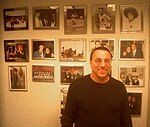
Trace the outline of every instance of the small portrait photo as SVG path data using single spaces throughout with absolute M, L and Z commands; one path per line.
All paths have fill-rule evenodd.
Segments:
M 33 29 L 36 30 L 51 29 L 51 30 L 55 29 L 53 30 L 59 29 L 59 6 L 51 6 L 49 7 L 39 7 L 41 8 L 34 7 L 33 10 Z
M 9 75 L 9 80 L 10 90 L 27 90 L 27 67 L 25 66 L 10 66 L 8 67 L 9 73 L 8 71 Z
M 140 116 L 141 114 L 141 109 L 142 103 L 141 105 L 142 101 L 142 93 L 133 93 L 129 92 L 127 93 L 128 95 L 128 99 L 129 109 L 132 116 Z
M 65 107 L 67 96 L 68 91 L 68 87 L 62 87 L 61 90 L 61 113 L 62 113 Z
M 5 58 L 5 62 L 28 62 L 29 60 L 29 51 L 28 42 L 29 44 L 28 40 L 4 40 L 4 46 Z
M 29 13 L 28 10 L 29 12 L 28 8 L 24 7 L 25 8 L 17 8 L 3 9 L 4 21 L 4 30 L 7 31 L 23 30 L 28 30 L 29 28 L 29 24 L 28 17 Z
M 92 52 L 92 50 L 98 47 L 105 47 L 109 49 L 112 54 L 112 55 L 114 59 L 114 55 L 115 51 L 114 53 L 115 46 L 114 43 L 114 39 L 91 39 L 90 44 L 90 52 Z
M 61 84 L 64 84 L 69 85 L 72 81 L 81 77 L 84 75 L 84 67 L 82 66 L 61 66 L 61 77 L 60 75 L 61 79 Z
M 119 53 L 120 51 L 120 61 L 122 58 L 122 60 L 126 59 L 124 60 L 144 60 L 144 51 L 145 47 L 144 40 L 120 40 L 120 45 L 119 49 L 120 47 Z
M 87 17 L 86 6 L 64 6 L 64 27 L 65 25 L 64 32 L 66 34 L 86 34 L 87 32 Z
M 60 56 L 59 54 L 60 61 L 78 61 L 82 62 L 85 61 L 86 53 L 85 55 L 86 51 L 86 39 L 84 38 L 74 38 L 76 39 L 68 38 L 62 38 L 64 39 L 59 39 L 59 48 Z
M 120 5 L 120 9 L 121 15 L 120 13 L 121 17 L 120 15 L 121 19 L 121 32 L 135 32 L 142 31 L 143 29 L 143 8 L 142 4 L 137 4 L 133 5 Z
M 119 71 L 120 77 L 119 75 L 119 80 L 123 83 L 124 83 L 126 87 L 137 87 L 144 86 L 144 77 L 145 79 L 144 72 L 144 67 L 120 67 Z
M 39 60 L 44 59 L 42 60 L 50 59 L 54 59 L 55 57 L 55 41 L 54 39 L 44 40 L 34 40 L 33 38 L 32 42 L 32 46 L 33 50 L 32 48 L 33 52 L 32 53 L 33 57 L 32 57 L 34 60 L 38 60 L 39 58 Z
M 35 82 L 54 82 L 54 66 L 40 65 L 32 65 L 32 80 Z
M 115 4 L 93 4 L 92 9 L 92 33 L 94 34 L 105 33 L 103 34 L 111 33 L 115 33 Z

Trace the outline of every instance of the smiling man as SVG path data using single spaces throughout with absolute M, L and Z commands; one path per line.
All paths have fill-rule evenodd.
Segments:
M 127 92 L 124 85 L 119 81 L 110 76 L 112 56 L 110 52 L 107 48 L 103 47 L 98 47 L 93 50 L 90 56 L 90 63 L 92 71 L 91 74 L 89 74 L 79 79 L 73 81 L 69 87 L 66 103 L 66 105 L 64 111 L 63 110 L 61 121 L 62 127 L 73 127 L 73 123 L 76 127 L 132 127 L 132 123 L 131 118 L 129 111 L 127 96 Z

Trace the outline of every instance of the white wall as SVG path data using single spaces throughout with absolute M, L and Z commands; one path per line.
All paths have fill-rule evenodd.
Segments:
M 113 38 L 116 40 L 115 45 L 116 58 L 113 61 L 113 76 L 117 79 L 119 74 L 118 69 L 119 66 L 145 66 L 145 86 L 138 88 L 126 88 L 130 92 L 142 92 L 142 113 L 140 117 L 133 117 L 133 123 L 134 127 L 146 127 L 147 125 L 148 94 L 149 80 L 149 43 L 149 23 L 148 16 L 149 18 L 148 8 L 150 4 L 149 0 L 136 0 L 132 1 L 128 0 L 114 0 L 110 2 L 116 4 L 116 29 L 115 34 L 91 34 L 91 3 L 109 3 L 109 0 L 102 0 L 101 2 L 98 0 L 77 0 L 73 1 L 67 0 L 50 0 L 52 1 L 46 0 L 1 0 L 0 3 L 0 42 L 1 40 L 0 47 L 0 103 L 0 127 L 60 127 L 60 86 L 60 65 L 69 64 L 59 62 L 59 51 L 58 38 L 64 38 L 69 37 L 78 38 L 79 35 L 64 35 L 63 6 L 66 5 L 88 5 L 88 12 L 87 19 L 88 27 L 87 34 L 83 35 L 80 35 L 81 38 L 87 38 L 87 55 L 89 48 L 89 39 L 94 38 Z M 132 3 L 144 3 L 144 31 L 137 33 L 132 33 L 124 34 L 120 33 L 120 28 L 119 5 L 122 4 L 129 4 Z M 60 5 L 60 30 L 33 30 L 32 19 L 32 7 L 48 6 L 51 5 Z M 4 31 L 3 20 L 3 15 L 2 10 L 5 8 L 15 8 L 17 7 L 29 7 L 29 30 L 23 31 Z M 5 62 L 4 57 L 4 40 L 8 39 L 29 39 L 29 45 L 30 57 L 29 62 L 21 63 L 17 63 Z M 133 62 L 125 61 L 119 61 L 118 39 L 144 39 L 146 44 L 145 55 L 145 61 L 131 61 Z M 49 39 L 51 38 L 57 39 L 56 40 L 57 51 L 56 56 L 56 60 L 32 60 L 31 51 L 32 51 L 31 44 L 31 39 Z M 28 91 L 23 92 L 17 91 L 9 91 L 8 70 L 9 65 L 23 65 L 27 66 L 27 77 Z M 32 65 L 37 63 L 49 65 L 50 64 L 55 65 L 55 83 L 51 83 L 35 82 L 32 81 Z M 83 65 L 85 70 L 85 74 L 89 74 L 90 70 L 88 62 L 89 57 L 88 56 L 86 62 L 74 63 L 68 63 L 73 65 L 77 64 L 79 65 Z

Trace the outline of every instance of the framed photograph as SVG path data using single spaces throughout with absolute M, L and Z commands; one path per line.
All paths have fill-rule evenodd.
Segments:
M 59 54 L 60 61 L 82 61 L 80 62 L 85 61 L 86 55 L 86 39 L 84 38 L 73 38 L 75 39 L 69 38 L 62 38 L 64 39 L 59 39 L 59 48 L 60 56 Z
M 40 65 L 32 65 L 32 80 L 35 82 L 54 82 L 54 66 Z
M 51 59 L 55 59 L 55 39 L 40 40 L 33 39 L 32 42 L 32 58 L 35 60 L 39 60 L 44 59 L 42 60 Z
M 119 47 L 120 60 L 144 60 L 144 56 L 145 46 L 144 40 L 135 40 L 131 39 L 133 40 L 120 40 Z
M 28 42 L 29 44 L 28 40 L 4 40 L 4 46 L 5 58 L 5 62 L 28 62 L 29 60 L 29 47 Z
M 60 75 L 61 79 L 61 84 L 69 84 L 74 80 L 83 76 L 84 74 L 84 67 L 82 66 L 61 66 L 61 77 Z
M 62 87 L 61 90 L 61 113 L 62 113 L 65 107 L 67 95 L 68 91 L 68 87 Z
M 121 26 L 121 32 L 136 32 L 143 31 L 143 5 L 141 4 L 131 4 L 129 5 L 120 5 L 120 10 Z
M 29 12 L 28 8 L 24 7 L 25 8 L 17 8 L 3 9 L 4 21 L 4 30 L 7 31 L 22 30 L 28 30 L 29 28 L 29 22 L 28 20 L 29 14 L 28 10 Z
M 128 92 L 127 95 L 128 93 L 128 97 L 129 109 L 132 116 L 141 116 L 141 112 L 142 100 L 142 93 L 138 93 Z
M 27 67 L 25 66 L 8 66 L 8 69 L 9 73 L 8 71 L 9 76 L 9 80 L 10 90 L 27 90 Z
M 52 6 L 48 7 L 34 7 L 33 10 L 33 29 L 38 30 L 49 29 L 54 30 L 52 29 L 57 30 L 58 30 L 60 25 L 59 18 L 60 9 L 59 6 Z
M 91 53 L 93 49 L 99 47 L 105 47 L 109 49 L 113 56 L 114 59 L 115 54 L 115 50 L 114 52 L 115 47 L 114 43 L 114 39 L 102 39 L 98 38 L 96 39 L 91 39 L 90 42 L 90 51 Z
M 87 7 L 85 6 L 64 6 L 64 31 L 65 34 L 86 34 L 87 32 Z
M 115 33 L 115 4 L 93 4 L 92 7 L 92 33 L 95 34 L 104 34 Z
M 144 86 L 145 72 L 144 67 L 135 67 L 131 66 L 133 67 L 120 67 L 119 70 L 119 80 L 124 83 L 126 87 L 137 87 Z

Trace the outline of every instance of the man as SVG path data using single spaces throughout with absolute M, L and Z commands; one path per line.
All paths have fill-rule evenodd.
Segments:
M 132 51 L 132 54 L 133 58 L 143 58 L 143 51 L 139 49 L 137 49 L 137 47 L 135 43 L 132 43 L 131 47 Z
M 39 49 L 34 52 L 33 56 L 36 58 L 43 58 L 44 56 L 44 46 L 45 45 L 41 44 L 39 45 Z
M 62 127 L 73 127 L 73 124 L 75 124 L 75 127 L 132 127 L 131 117 L 129 111 L 127 94 L 124 84 L 119 81 L 111 77 L 110 76 L 111 66 L 111 62 L 112 56 L 109 50 L 105 47 L 99 47 L 94 49 L 91 53 L 90 59 L 90 63 L 92 71 L 92 73 L 83 77 L 79 79 L 74 80 L 71 84 L 69 88 L 66 103 L 65 110 L 63 111 L 61 121 Z

